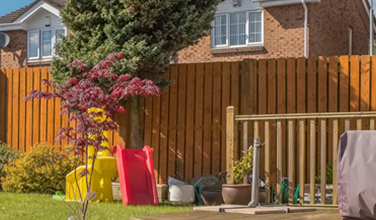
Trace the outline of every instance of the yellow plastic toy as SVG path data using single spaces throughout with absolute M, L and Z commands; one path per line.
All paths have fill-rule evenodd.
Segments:
M 113 197 L 112 190 L 111 180 L 113 177 L 117 177 L 117 166 L 115 157 L 110 156 L 110 150 L 107 150 L 99 152 L 95 162 L 92 178 L 91 187 L 91 191 L 96 192 L 96 197 L 92 201 L 96 202 L 100 201 L 104 202 L 113 201 Z M 87 192 L 86 176 L 79 177 L 78 174 L 87 167 L 85 166 L 81 166 L 69 173 L 66 177 L 66 201 L 80 201 L 85 199 Z M 94 155 L 94 147 L 89 147 L 88 152 L 89 157 Z M 91 172 L 92 159 L 88 159 L 88 171 Z M 103 112 L 103 109 L 90 109 L 89 112 Z M 106 115 L 102 117 L 96 117 L 95 119 L 104 121 L 106 119 Z M 102 145 L 109 149 L 110 147 L 108 142 L 103 142 Z M 107 131 L 102 132 L 107 139 L 110 132 Z M 79 189 L 81 191 L 82 199 L 80 197 Z M 76 182 L 76 177 L 78 181 L 78 185 Z M 90 175 L 87 176 L 89 179 Z

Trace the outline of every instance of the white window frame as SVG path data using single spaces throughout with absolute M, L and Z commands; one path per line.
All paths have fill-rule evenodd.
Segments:
M 254 47 L 263 46 L 264 44 L 264 11 L 262 10 L 253 10 L 249 11 L 241 11 L 225 13 L 216 14 L 216 17 L 226 15 L 226 44 L 224 45 L 215 45 L 215 21 L 212 22 L 211 44 L 211 49 L 216 49 L 237 48 Z M 246 44 L 244 45 L 233 45 L 231 46 L 229 41 L 230 33 L 230 14 L 237 14 L 240 13 L 245 13 L 246 19 Z M 261 12 L 261 25 L 262 31 L 261 42 L 249 42 L 249 14 L 252 13 L 258 13 L 256 12 Z
M 27 36 L 27 54 L 28 60 L 36 60 L 40 59 L 40 31 L 38 30 L 31 30 L 33 31 L 28 31 Z M 33 33 L 37 33 L 38 35 L 38 45 L 37 56 L 35 57 L 30 57 L 30 40 L 29 42 L 30 38 L 30 34 Z
M 50 61 L 55 55 L 55 46 L 57 43 L 57 38 L 56 31 L 59 30 L 64 30 L 64 35 L 67 36 L 67 28 L 65 27 L 60 27 L 58 28 L 45 28 L 41 29 L 33 30 L 28 31 L 27 44 L 27 60 L 32 62 L 35 61 L 35 62 L 40 61 Z M 44 56 L 43 53 L 42 49 L 43 41 L 42 36 L 43 38 L 43 32 L 45 32 L 46 31 L 51 31 L 52 33 L 52 37 L 51 41 L 52 45 L 52 52 L 51 56 Z M 29 39 L 30 33 L 38 33 L 38 56 L 36 57 L 29 57 L 30 45 Z
M 55 39 L 54 29 L 43 29 L 41 30 L 40 39 L 40 45 L 41 57 L 42 61 L 44 59 L 51 59 L 54 55 L 54 51 L 53 51 Z M 51 55 L 45 56 L 43 53 L 43 33 L 48 31 L 51 31 Z

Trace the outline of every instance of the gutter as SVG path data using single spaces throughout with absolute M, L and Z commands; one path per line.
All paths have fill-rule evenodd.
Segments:
M 0 27 L 5 27 L 18 26 L 22 24 L 22 22 L 17 22 L 13 23 L 6 23 L 0 24 Z
M 306 58 L 308 57 L 307 50 L 307 43 L 308 45 L 307 39 L 308 35 L 307 37 L 308 21 L 308 10 L 305 0 L 302 0 L 302 4 L 304 8 L 304 14 L 305 12 L 304 21 L 304 57 Z

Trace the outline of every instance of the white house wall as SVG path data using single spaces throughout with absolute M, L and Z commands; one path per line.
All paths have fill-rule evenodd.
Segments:
M 254 2 L 251 0 L 241 0 L 241 7 L 233 7 L 233 0 L 227 0 L 225 1 L 217 7 L 217 14 L 231 12 L 239 12 L 244 11 L 257 10 L 262 9 L 262 8 L 258 2 Z
M 52 28 L 54 29 L 59 28 L 64 28 L 64 26 L 61 22 L 60 18 L 48 11 L 42 8 L 41 8 L 30 18 L 25 22 L 27 30 L 45 29 Z M 46 16 L 49 16 L 51 19 L 51 23 L 50 27 L 46 27 L 45 24 L 45 20 Z

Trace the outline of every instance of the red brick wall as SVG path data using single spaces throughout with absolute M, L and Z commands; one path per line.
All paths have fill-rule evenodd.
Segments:
M 24 67 L 26 66 L 27 54 L 27 32 L 23 30 L 17 30 L 13 31 L 6 31 L 10 38 L 10 42 L 8 46 L 6 48 L 0 49 L 0 68 L 13 68 Z
M 310 46 L 310 56 L 318 56 L 322 55 L 326 56 L 337 55 L 349 55 L 349 27 L 352 27 L 353 31 L 353 54 L 356 55 L 368 54 L 369 33 L 362 19 L 354 0 L 327 0 L 317 4 L 309 4 L 308 7 L 309 12 Z
M 264 9 L 264 48 L 260 51 L 254 51 L 238 52 L 239 49 L 232 49 L 226 53 L 212 53 L 211 50 L 210 36 L 201 39 L 197 45 L 191 46 L 179 52 L 178 62 L 183 63 L 225 61 L 239 61 L 248 58 L 257 58 L 300 57 L 304 56 L 304 10 L 301 4 L 267 8 Z M 348 54 L 348 29 L 351 24 L 354 30 L 353 37 L 353 54 L 366 54 L 368 46 L 368 32 L 353 0 L 325 0 L 320 3 L 312 3 L 308 4 L 309 16 L 308 21 L 309 25 L 308 32 L 308 54 L 311 56 L 324 56 Z

